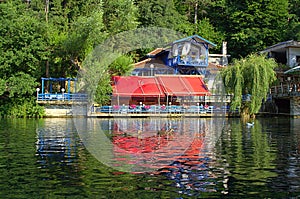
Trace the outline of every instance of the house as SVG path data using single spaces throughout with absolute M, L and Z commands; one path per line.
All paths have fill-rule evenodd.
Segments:
M 165 47 L 155 49 L 147 54 L 146 58 L 138 63 L 134 64 L 134 70 L 132 71 L 132 75 L 137 76 L 152 76 L 156 74 L 163 75 L 169 74 L 184 75 L 201 75 L 205 76 L 207 71 L 207 67 L 211 64 L 219 65 L 220 66 L 227 65 L 226 43 L 224 41 L 223 48 L 223 54 L 209 54 L 209 49 L 217 45 L 203 38 L 198 35 L 194 35 L 181 39 L 177 40 L 171 43 Z
M 277 113 L 281 114 L 285 114 L 297 117 L 300 116 L 300 54 L 300 41 L 289 40 L 270 46 L 259 53 L 267 53 L 268 58 L 274 58 L 279 65 L 279 67 L 276 71 L 278 82 L 276 85 L 272 86 L 271 90 L 270 95 L 274 104 L 273 110 Z
M 113 94 L 116 98 L 112 100 L 114 104 L 122 104 L 121 99 L 127 95 L 127 98 L 130 97 L 129 103 L 141 101 L 147 104 L 159 104 L 171 102 L 175 104 L 205 103 L 209 98 L 209 87 L 212 87 L 214 79 L 220 68 L 227 64 L 227 60 L 226 43 L 223 44 L 223 50 L 222 54 L 210 54 L 209 49 L 217 45 L 197 35 L 193 35 L 172 42 L 165 47 L 157 48 L 147 54 L 147 56 L 141 61 L 134 64 L 134 69 L 132 72 L 131 77 L 120 77 L 116 78 L 123 81 L 113 81 L 117 82 L 113 88 Z M 199 88 L 205 88 L 201 94 L 197 93 L 192 89 L 186 89 L 190 87 Z M 153 91 L 149 92 L 145 85 L 152 89 L 157 88 L 154 97 Z M 178 89 L 183 92 L 171 93 L 165 91 L 169 89 L 173 91 Z M 143 82 L 142 87 L 139 82 Z M 138 90 L 144 91 L 139 93 Z M 193 82 L 189 80 L 193 78 Z M 171 81 L 172 83 L 167 85 Z M 125 91 L 119 91 L 123 89 Z M 185 99 L 182 99 L 183 95 Z M 204 78 L 206 78 L 204 83 Z
M 277 63 L 289 66 L 291 68 L 295 67 L 300 65 L 300 41 L 289 40 L 289 41 L 282 42 L 271 46 L 260 52 L 263 53 L 267 53 L 268 55 L 268 57 L 273 58 L 275 59 Z

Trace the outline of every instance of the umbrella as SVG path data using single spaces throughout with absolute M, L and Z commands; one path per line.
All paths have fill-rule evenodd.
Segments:
M 290 69 L 284 72 L 284 74 L 293 73 L 299 71 L 300 71 L 300 66 L 296 66 L 296 67 Z

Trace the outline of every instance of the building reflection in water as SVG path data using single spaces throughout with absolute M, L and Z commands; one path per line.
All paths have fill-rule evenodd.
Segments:
M 189 192 L 190 190 L 203 191 L 214 191 L 216 188 L 216 175 L 209 169 L 212 160 L 216 159 L 214 153 L 215 145 L 222 132 L 224 119 L 197 118 L 175 119 L 169 119 L 155 118 L 143 119 L 117 118 L 112 120 L 88 119 L 79 125 L 81 127 L 87 125 L 87 131 L 81 136 L 85 145 L 93 155 L 106 164 L 118 170 L 135 173 L 147 173 L 163 175 L 172 180 L 174 186 L 178 188 L 183 192 Z M 103 142 L 103 135 L 109 138 L 110 144 Z M 108 156 L 112 160 L 107 160 Z
M 74 129 L 73 124 L 71 119 L 52 118 L 50 119 L 44 119 L 43 124 L 36 128 L 37 135 L 36 148 L 36 154 L 38 158 L 38 162 L 41 168 L 48 168 L 52 166 L 58 165 L 62 166 L 67 165 L 73 162 L 75 158 L 76 154 L 76 147 L 74 133 Z

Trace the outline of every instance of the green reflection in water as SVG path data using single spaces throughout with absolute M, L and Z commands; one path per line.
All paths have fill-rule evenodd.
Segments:
M 268 137 L 271 135 L 268 132 L 264 131 L 260 122 L 257 119 L 254 126 L 248 127 L 238 120 L 230 120 L 229 122 L 230 128 L 223 134 L 220 149 L 223 154 L 222 156 L 227 164 L 226 170 L 227 169 L 230 177 L 228 183 L 230 187 L 228 191 L 230 196 L 231 193 L 237 195 L 254 195 L 267 196 L 269 191 L 268 187 L 266 185 L 277 175 L 274 171 L 275 167 L 276 151 L 277 151 L 276 146 L 270 144 Z
M 80 171 L 78 167 L 77 157 L 75 153 L 69 154 L 65 144 L 68 142 L 58 144 L 64 144 L 64 145 L 41 152 L 39 152 L 39 147 L 41 147 L 43 143 L 37 143 L 40 138 L 39 132 L 45 125 L 45 120 L 23 119 L 13 119 L 9 120 L 1 120 L 0 139 L 0 145 L 3 147 L 0 153 L 0 159 L 1 165 L 0 169 L 1 177 L 0 191 L 2 198 L 56 198 L 63 195 L 68 196 L 69 194 L 74 195 L 81 195 L 80 186 Z M 67 129 L 66 133 L 71 133 L 67 137 L 70 140 L 74 139 L 71 127 Z M 51 140 L 54 142 L 58 140 L 54 137 L 49 136 L 47 139 Z M 63 135 L 60 135 L 59 139 L 64 140 Z M 58 122 L 57 127 L 58 128 L 62 127 Z M 63 130 L 66 124 L 64 121 Z M 46 145 L 42 147 L 48 147 Z

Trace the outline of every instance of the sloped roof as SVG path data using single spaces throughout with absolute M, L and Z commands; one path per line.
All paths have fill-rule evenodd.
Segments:
M 177 40 L 173 42 L 173 44 L 186 41 L 190 41 L 194 39 L 196 41 L 200 43 L 203 42 L 208 44 L 210 48 L 211 47 L 216 47 L 217 45 L 205 39 L 198 35 L 193 35 L 191 36 Z
M 192 75 L 171 75 L 173 76 L 165 75 L 161 75 L 157 77 L 162 86 L 163 90 L 166 95 L 183 96 L 201 96 L 210 95 L 210 94 L 202 79 L 202 76 Z
M 164 94 L 160 85 L 157 81 L 155 77 L 151 77 L 131 76 L 116 76 L 112 78 L 114 83 L 113 88 L 113 95 L 121 96 L 136 97 L 146 97 L 144 96 L 151 97 L 155 97 L 164 96 Z
M 165 49 L 162 48 L 157 48 L 153 50 L 147 54 L 148 56 L 155 55 L 159 53 Z
M 188 75 L 160 75 L 152 77 L 136 76 L 117 76 L 113 78 L 114 82 L 113 89 L 113 95 L 116 96 L 139 97 L 153 97 L 176 96 L 202 96 L 211 95 L 202 79 L 202 76 Z
M 268 47 L 259 53 L 264 53 L 274 51 L 280 51 L 281 49 L 290 48 L 288 47 L 293 47 L 300 48 L 300 42 L 292 40 L 288 40 L 290 41 L 286 41 L 278 43 L 269 47 Z

